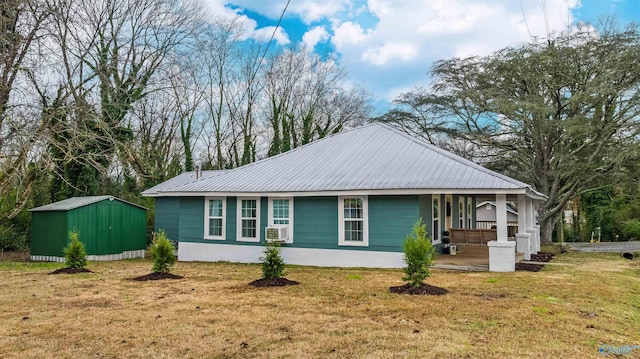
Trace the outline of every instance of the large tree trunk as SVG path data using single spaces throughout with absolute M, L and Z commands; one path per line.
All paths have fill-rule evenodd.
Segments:
M 555 225 L 557 224 L 560 217 L 559 213 L 545 218 L 541 217 L 539 221 L 540 229 L 540 238 L 542 243 L 552 243 L 552 236 Z

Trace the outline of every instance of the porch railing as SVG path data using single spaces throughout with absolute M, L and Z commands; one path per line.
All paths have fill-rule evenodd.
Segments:
M 486 229 L 496 229 L 497 224 L 496 221 L 476 221 L 476 228 L 485 230 Z M 516 233 L 518 233 L 518 222 L 516 221 L 508 221 L 507 224 L 507 231 L 508 237 L 513 238 L 515 237 Z

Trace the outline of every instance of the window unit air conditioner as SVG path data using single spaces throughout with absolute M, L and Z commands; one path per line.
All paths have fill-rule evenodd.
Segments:
M 265 237 L 267 242 L 286 242 L 288 239 L 288 227 L 266 227 L 265 230 Z

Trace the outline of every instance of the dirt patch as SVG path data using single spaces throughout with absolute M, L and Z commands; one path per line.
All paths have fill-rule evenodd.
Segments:
M 524 271 L 537 272 L 544 268 L 544 264 L 524 263 L 516 263 L 515 267 L 516 271 Z M 539 252 L 536 254 L 531 254 L 531 258 L 530 261 L 535 262 L 549 263 L 553 259 L 554 255 L 553 253 L 543 252 Z
M 62 268 L 54 271 L 48 274 L 69 274 L 88 273 L 94 273 L 90 270 L 85 268 L 80 269 L 76 268 Z
M 256 287 L 278 287 L 292 285 L 298 285 L 300 282 L 289 280 L 286 278 L 268 278 L 270 279 L 263 278 L 250 282 L 249 285 Z
M 0 256 L 0 261 L 24 262 L 28 262 L 30 260 L 30 256 L 29 252 L 20 252 L 10 251 L 6 251 L 1 253 Z
M 137 281 L 149 281 L 154 280 L 173 279 L 180 279 L 184 278 L 181 276 L 169 273 L 164 273 L 154 272 L 149 274 L 133 278 L 132 279 L 132 280 Z
M 541 264 L 521 263 L 516 263 L 515 266 L 515 270 L 518 271 L 524 271 L 537 272 L 541 270 L 541 269 L 545 266 Z
M 553 259 L 554 255 L 555 254 L 544 252 L 539 252 L 536 254 L 532 254 L 531 257 L 531 261 L 540 262 L 549 262 Z
M 400 286 L 390 287 L 390 292 L 397 294 L 420 295 L 443 295 L 448 293 L 448 290 L 443 288 L 426 284 L 421 284 L 420 286 L 416 287 L 409 284 L 407 284 Z

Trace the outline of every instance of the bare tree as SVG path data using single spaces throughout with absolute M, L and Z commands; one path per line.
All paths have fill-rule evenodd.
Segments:
M 74 107 L 83 109 L 84 116 L 70 120 L 83 122 L 82 129 L 86 130 L 87 146 L 83 147 L 84 161 L 78 164 L 82 171 L 93 174 L 93 178 L 104 177 L 117 156 L 127 152 L 125 148 L 133 137 L 132 123 L 127 120 L 133 105 L 151 92 L 162 88 L 159 80 L 154 83 L 155 75 L 173 51 L 182 44 L 202 25 L 198 2 L 186 1 L 177 3 L 167 0 L 110 0 L 94 1 L 82 0 L 71 2 L 56 0 L 54 4 L 57 11 L 54 29 L 63 67 L 62 76 L 67 89 L 72 93 Z M 65 172 L 65 180 L 73 186 L 72 192 L 88 193 L 97 191 L 98 185 L 81 191 L 77 184 L 81 174 Z M 82 157 L 77 148 L 71 147 L 71 153 L 64 155 L 76 161 Z M 124 161 L 131 157 L 121 156 Z
M 206 140 L 207 147 L 206 156 L 209 167 L 219 169 L 225 168 L 230 165 L 230 160 L 224 154 L 225 145 L 231 137 L 232 124 L 230 119 L 229 104 L 235 92 L 239 91 L 234 74 L 237 70 L 237 65 L 242 55 L 240 47 L 244 35 L 239 18 L 229 19 L 217 18 L 198 38 L 194 62 L 200 64 L 201 80 L 201 87 L 205 96 L 204 103 L 204 112 L 208 118 L 208 124 L 204 126 L 204 130 L 207 135 Z
M 43 2 L 35 0 L 13 0 L 0 3 L 0 192 L 3 196 L 9 193 L 13 196 L 12 200 L 1 199 L 5 204 L 0 212 L 0 222 L 14 217 L 24 206 L 27 198 L 31 192 L 36 173 L 28 170 L 31 154 L 40 143 L 46 128 L 46 118 L 41 116 L 37 104 L 33 103 L 29 95 L 34 90 L 30 79 L 37 70 L 37 56 L 44 39 L 43 25 L 50 15 L 49 9 Z
M 265 74 L 266 89 L 268 100 L 268 119 L 273 135 L 268 155 L 274 155 L 308 143 L 316 139 L 341 130 L 344 126 L 354 126 L 362 123 L 369 117 L 370 107 L 368 94 L 361 88 L 346 86 L 346 72 L 331 59 L 324 60 L 304 48 L 285 50 L 272 58 L 269 70 Z

